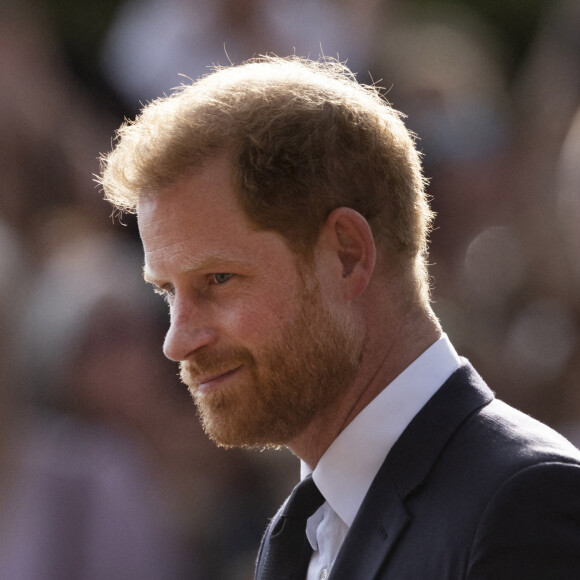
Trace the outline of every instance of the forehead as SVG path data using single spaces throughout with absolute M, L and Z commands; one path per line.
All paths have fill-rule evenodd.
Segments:
M 138 222 L 145 253 L 145 276 L 151 280 L 168 279 L 178 273 L 230 262 L 253 263 L 294 258 L 284 239 L 277 233 L 258 230 L 251 225 L 240 204 L 231 179 L 231 171 L 226 159 L 215 159 L 194 174 L 183 178 L 171 187 L 141 201 L 138 208 Z

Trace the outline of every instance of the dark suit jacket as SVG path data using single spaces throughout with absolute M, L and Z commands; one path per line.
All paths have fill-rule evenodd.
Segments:
M 554 431 L 494 398 L 494 394 L 466 361 L 446 382 L 411 422 L 390 452 L 372 484 L 338 555 L 329 580 L 477 580 L 580 580 L 580 452 Z

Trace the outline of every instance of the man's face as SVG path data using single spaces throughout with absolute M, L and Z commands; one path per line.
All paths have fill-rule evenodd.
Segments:
M 361 343 L 348 318 L 326 300 L 313 268 L 302 263 L 278 233 L 255 230 L 245 218 L 234 193 L 227 164 L 224 160 L 215 160 L 194 176 L 185 178 L 156 197 L 142 201 L 138 209 L 139 227 L 145 251 L 145 277 L 165 294 L 170 305 L 171 325 L 164 344 L 164 352 L 170 359 L 180 362 L 182 380 L 186 383 L 197 405 L 206 433 L 219 444 L 227 446 L 261 446 L 286 444 L 303 431 L 317 414 L 337 400 L 355 376 L 361 351 Z

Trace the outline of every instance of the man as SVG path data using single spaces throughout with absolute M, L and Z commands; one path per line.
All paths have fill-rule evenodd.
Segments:
M 580 578 L 580 454 L 571 444 L 543 425 L 498 401 L 467 361 L 459 359 L 430 308 L 425 264 L 427 239 L 432 216 L 426 200 L 419 156 L 399 116 L 372 88 L 359 86 L 339 64 L 267 58 L 216 72 L 145 108 L 136 121 L 121 128 L 115 150 L 105 158 L 102 182 L 106 195 L 119 211 L 136 211 L 145 253 L 144 277 L 169 301 L 171 324 L 164 345 L 165 355 L 180 363 L 182 380 L 189 386 L 207 434 L 221 446 L 288 446 L 301 460 L 303 482 L 315 482 L 322 495 L 300 531 L 307 552 L 295 555 L 303 568 L 290 572 L 293 550 L 283 537 L 294 518 L 294 498 L 277 514 L 266 533 L 257 564 L 256 578 L 407 579 Z M 281 572 L 277 542 L 286 547 Z

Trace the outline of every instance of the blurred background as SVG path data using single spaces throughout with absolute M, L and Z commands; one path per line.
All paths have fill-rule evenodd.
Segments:
M 113 133 L 125 117 L 133 117 L 143 103 L 209 71 L 209 65 L 235 63 L 264 52 L 316 57 L 322 54 L 345 60 L 362 83 L 377 82 L 393 105 L 407 114 L 407 125 L 419 135 L 432 202 L 438 214 L 431 250 L 435 309 L 460 354 L 469 357 L 500 398 L 546 422 L 580 445 L 580 0 L 145 0 L 0 0 L 0 432 L 0 580 L 250 580 L 256 551 L 265 522 L 298 479 L 298 463 L 289 453 L 226 451 L 215 448 L 201 432 L 190 397 L 178 380 L 176 368 L 164 359 L 160 347 L 167 324 L 165 308 L 141 283 L 142 254 L 133 217 L 116 224 L 94 181 L 100 153 L 110 150 Z

